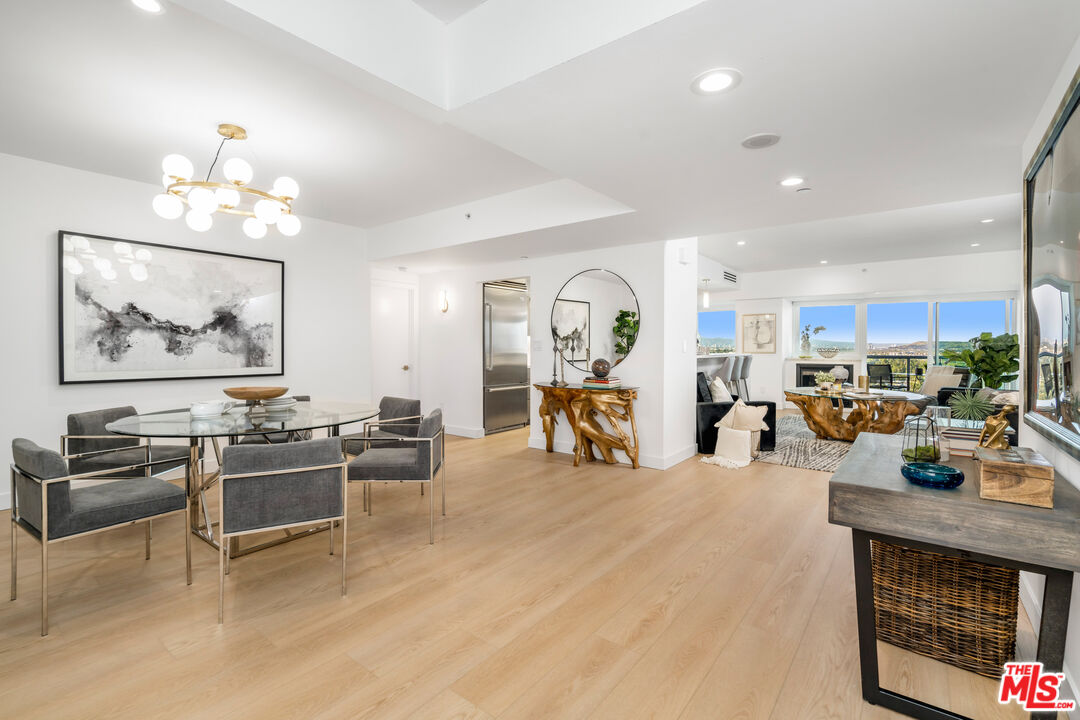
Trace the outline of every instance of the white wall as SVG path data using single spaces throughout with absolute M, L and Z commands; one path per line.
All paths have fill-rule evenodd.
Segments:
M 1025 171 L 1054 115 L 1080 63 L 1080 40 L 1078 40 L 1069 55 L 1059 75 L 1056 79 L 1023 145 L 1018 178 Z M 1054 466 L 1058 474 L 1058 481 L 1066 480 L 1080 488 L 1080 463 L 1075 460 L 1021 422 L 1019 441 L 1021 445 L 1033 448 L 1045 456 Z M 1073 586 L 1073 600 L 1070 616 L 1070 632 L 1067 638 L 1065 661 L 1065 671 L 1070 685 L 1074 692 L 1078 689 L 1076 673 L 1080 672 L 1080 578 Z M 1021 598 L 1036 628 L 1039 622 L 1043 584 L 1042 576 L 1021 573 Z M 1018 262 L 1015 271 L 1016 282 L 1022 282 L 1022 269 Z M 1024 311 L 1020 313 L 1022 343 L 1026 335 L 1023 328 Z
M 423 408 L 443 407 L 448 432 L 469 437 L 483 436 L 481 342 L 483 281 L 527 277 L 530 290 L 531 382 L 551 381 L 553 356 L 550 329 L 550 308 L 562 284 L 579 271 L 595 268 L 608 269 L 622 276 L 635 291 L 641 312 L 641 330 L 634 349 L 615 371 L 626 385 L 641 386 L 635 406 L 640 444 L 640 463 L 650 467 L 667 467 L 693 454 L 694 287 L 696 268 L 696 239 L 631 245 L 612 250 L 601 250 L 478 266 L 459 270 L 421 275 L 420 318 L 420 392 Z M 530 447 L 545 447 L 537 410 L 539 391 L 532 391 Z M 561 415 L 556 434 L 556 450 L 567 453 L 573 445 L 572 435 Z M 567 365 L 566 381 L 579 382 L 586 373 Z M 445 314 L 438 311 L 438 295 L 446 289 L 450 308 Z M 679 246 L 691 248 L 682 254 L 689 264 L 679 263 Z M 665 320 L 669 308 L 682 318 Z
M 58 344 L 57 231 L 61 229 L 122 238 L 285 260 L 285 377 L 257 378 L 255 384 L 281 384 L 319 399 L 370 401 L 369 312 L 369 281 L 363 233 L 359 229 L 306 218 L 301 235 L 287 239 L 272 231 L 258 242 L 243 235 L 237 218 L 215 218 L 215 228 L 202 234 L 189 230 L 182 220 L 166 221 L 154 215 L 149 203 L 160 187 L 0 154 L 0 301 L 5 349 L 0 358 L 7 411 L 0 416 L 0 441 L 8 448 L 12 437 L 25 436 L 46 447 L 57 447 L 69 413 L 130 404 L 143 412 L 183 406 L 196 399 L 221 396 L 221 389 L 244 379 L 191 380 L 58 385 Z M 8 487 L 0 487 L 0 505 L 8 507 Z

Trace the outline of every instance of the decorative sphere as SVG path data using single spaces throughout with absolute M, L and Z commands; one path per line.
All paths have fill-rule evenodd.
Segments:
M 183 203 L 179 197 L 169 193 L 162 193 L 155 196 L 152 203 L 152 207 L 156 214 L 165 219 L 174 219 L 179 217 L 183 212 Z
M 193 177 L 194 170 L 192 162 L 184 156 L 179 154 L 170 154 L 163 159 L 162 168 L 164 174 L 176 178 L 187 180 Z
M 235 208 L 239 206 L 241 201 L 239 191 L 229 188 L 217 188 L 214 192 L 217 205 L 228 208 Z
M 296 198 L 299 193 L 298 183 L 292 178 L 287 176 L 283 176 L 276 179 L 272 187 L 272 194 L 276 195 L 280 197 L 285 197 L 291 200 Z
M 212 225 L 212 218 L 209 214 L 201 213 L 193 209 L 185 215 L 185 220 L 189 228 L 198 232 L 203 232 L 210 229 Z
M 253 217 L 246 218 L 242 225 L 242 230 L 249 238 L 256 239 L 262 239 L 267 233 L 267 225 L 258 219 Z
M 261 199 L 254 204 L 254 216 L 267 225 L 275 224 L 282 214 L 282 210 L 281 206 L 278 202 L 267 199 Z
M 594 375 L 599 378 L 604 378 L 609 374 L 611 367 L 609 361 L 603 358 L 599 358 L 594 360 L 591 366 L 591 369 Z
M 200 187 L 194 187 L 188 194 L 188 204 L 192 210 L 198 213 L 209 215 L 211 213 L 215 212 L 218 206 L 214 192 L 208 188 Z
M 226 178 L 231 182 L 238 185 L 245 185 L 251 181 L 253 176 L 253 170 L 248 162 L 240 158 L 233 157 L 229 159 L 224 163 L 223 172 Z
M 297 235 L 301 229 L 301 222 L 299 218 L 292 214 L 285 214 L 280 217 L 277 222 L 278 231 L 283 235 L 291 237 Z

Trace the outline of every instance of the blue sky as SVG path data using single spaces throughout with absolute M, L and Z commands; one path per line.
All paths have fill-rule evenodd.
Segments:
M 922 302 L 869 304 L 867 310 L 867 342 L 873 344 L 907 343 L 927 340 L 928 303 Z M 1006 331 L 1006 301 L 943 302 L 939 305 L 939 340 L 966 341 L 984 331 L 1000 334 Z M 855 328 L 854 306 L 836 306 L 804 307 L 800 309 L 801 327 L 808 323 L 826 326 L 827 330 L 814 337 L 817 341 L 849 342 L 854 340 Z
M 698 313 L 698 334 L 704 338 L 716 338 L 735 339 L 735 311 L 703 311 Z

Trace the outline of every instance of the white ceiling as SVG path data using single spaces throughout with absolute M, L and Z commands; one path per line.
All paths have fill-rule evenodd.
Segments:
M 429 13 L 445 23 L 450 23 L 484 3 L 487 0 L 412 0 L 419 6 Z
M 178 150 L 205 169 L 220 121 L 244 123 L 252 136 L 245 146 L 260 179 L 287 173 L 300 180 L 299 213 L 370 228 L 565 178 L 633 210 L 625 215 L 429 250 L 429 267 L 548 254 L 555 248 L 587 249 L 645 240 L 700 236 L 706 254 L 742 271 L 817 263 L 820 254 L 846 254 L 855 262 L 926 255 L 967 237 L 964 214 L 1006 213 L 1001 196 L 1017 192 L 1020 145 L 1080 29 L 1080 4 L 1072 0 L 950 0 L 796 2 L 788 0 L 627 1 L 627 12 L 675 12 L 662 21 L 641 13 L 621 36 L 448 112 L 392 86 L 386 77 L 310 40 L 312 30 L 268 25 L 232 0 L 180 0 L 159 17 L 140 13 L 128 1 L 42 0 L 11 5 L 0 28 L 0 77 L 6 111 L 0 114 L 0 151 L 154 183 L 161 155 Z M 745 80 L 729 94 L 704 98 L 689 91 L 694 75 L 717 65 L 738 67 Z M 494 0 L 446 28 L 483 27 L 533 0 Z M 784 139 L 774 148 L 748 152 L 738 144 L 744 136 L 763 131 L 779 132 Z M 440 17 L 477 4 L 476 0 L 414 0 Z M 537 47 L 558 47 L 564 38 L 557 23 L 535 30 Z M 980 250 L 1018 243 L 1001 219 Z M 793 172 L 808 177 L 811 193 L 779 189 L 776 181 Z M 604 6 L 601 0 L 551 1 L 563 13 Z M 450 64 L 436 81 L 451 89 L 467 81 Z M 402 66 L 400 76 L 421 84 L 429 71 Z M 740 255 L 727 246 L 737 232 L 752 240 Z M 282 13 L 312 6 L 263 0 Z M 308 11 L 307 24 L 317 28 L 321 15 Z M 227 6 L 237 18 L 218 25 Z M 409 52 L 385 60 L 406 64 Z
M 1019 249 L 1021 226 L 1021 199 L 1019 193 L 921 207 L 828 219 L 699 237 L 699 252 L 734 270 L 746 272 L 817 266 L 822 260 L 835 265 L 874 262 L 910 258 L 928 258 Z

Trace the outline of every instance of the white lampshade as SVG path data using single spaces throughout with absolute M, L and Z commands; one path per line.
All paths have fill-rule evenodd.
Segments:
M 203 232 L 209 229 L 212 225 L 212 219 L 211 215 L 197 211 L 193 209 L 186 214 L 185 219 L 189 228 L 198 232 Z
M 242 230 L 249 238 L 256 239 L 262 239 L 267 233 L 267 225 L 257 218 L 250 217 L 245 219 L 242 225 Z
M 151 251 L 145 248 L 140 248 L 135 251 L 135 259 L 141 263 L 149 263 L 152 259 L 152 255 Z
M 183 212 L 183 203 L 179 197 L 169 193 L 162 193 L 155 196 L 152 203 L 153 210 L 161 217 L 167 219 L 174 219 L 179 217 Z
M 208 215 L 216 210 L 218 205 L 214 192 L 208 188 L 200 187 L 195 187 L 188 194 L 188 203 L 191 209 L 199 213 Z
M 101 275 L 103 279 L 108 280 L 114 280 L 117 278 L 117 274 L 116 270 L 110 267 L 105 269 L 101 271 Z
M 253 176 L 253 170 L 248 162 L 240 158 L 230 158 L 224 163 L 223 170 L 224 175 L 229 181 L 239 185 L 244 185 L 250 182 Z
M 298 183 L 290 177 L 284 176 L 276 179 L 272 187 L 271 194 L 281 197 L 292 199 L 298 198 L 299 190 Z
M 297 235 L 300 231 L 302 226 L 300 220 L 296 215 L 290 214 L 283 214 L 278 220 L 276 224 L 278 231 L 283 235 L 291 237 Z
M 162 162 L 162 170 L 166 175 L 186 180 L 191 179 L 194 174 L 194 170 L 192 162 L 182 155 L 176 154 L 170 154 L 165 157 Z
M 132 278 L 140 283 L 148 279 L 148 271 L 145 265 L 138 263 L 134 263 L 129 268 L 129 272 Z
M 233 189 L 219 188 L 214 191 L 217 204 L 223 207 L 236 208 L 240 203 L 240 193 Z
M 280 204 L 274 201 L 267 199 L 263 199 L 256 202 L 254 206 L 254 211 L 256 218 L 268 225 L 273 224 L 282 216 L 282 208 Z

